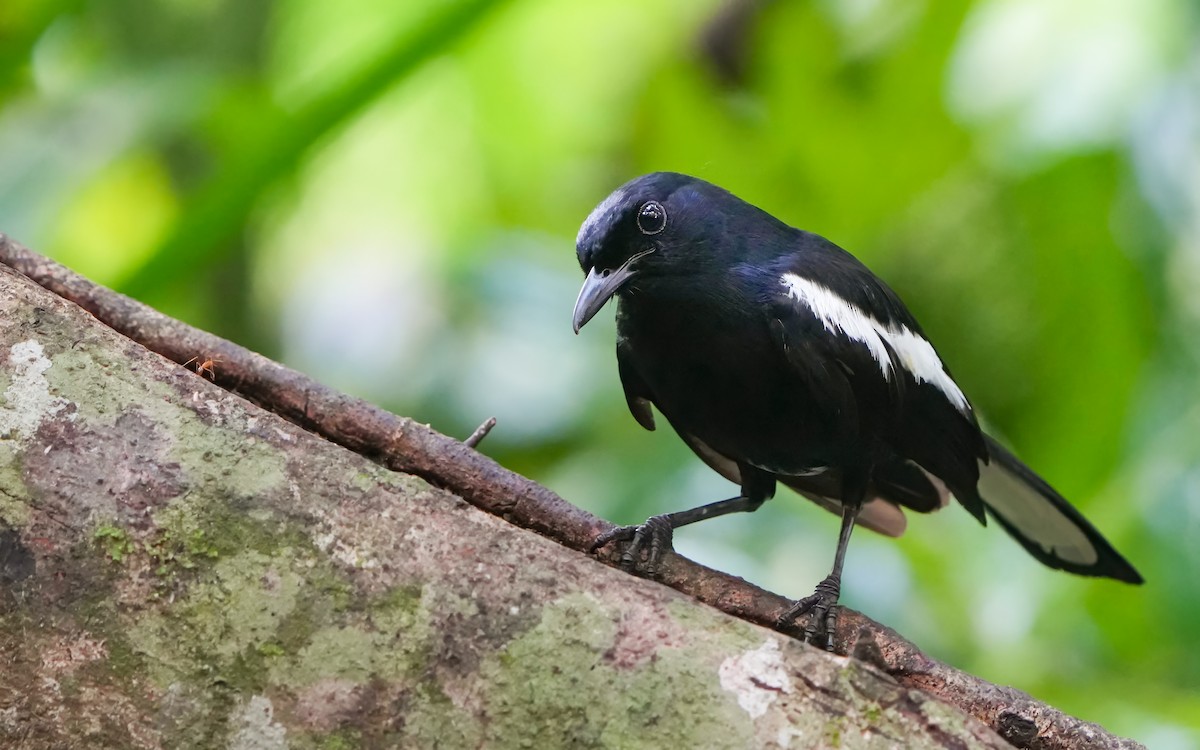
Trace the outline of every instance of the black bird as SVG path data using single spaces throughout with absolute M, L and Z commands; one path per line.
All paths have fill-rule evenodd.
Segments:
M 678 173 L 654 173 L 631 180 L 600 203 L 582 225 L 577 238 L 577 256 L 586 278 L 573 311 L 573 327 L 577 333 L 611 297 L 617 296 L 617 364 L 629 409 L 643 428 L 654 430 L 653 404 L 700 459 L 742 489 L 738 496 L 685 511 L 654 516 L 641 525 L 617 528 L 595 539 L 593 550 L 614 541 L 630 541 L 621 559 L 628 569 L 646 555 L 645 571 L 652 574 L 676 527 L 727 513 L 756 510 L 782 482 L 843 519 L 831 574 L 779 617 L 781 625 L 808 614 L 804 637 L 812 641 L 821 630 L 831 650 L 844 557 L 854 523 L 897 537 L 907 525 L 902 508 L 928 513 L 947 505 L 951 494 L 983 525 L 989 514 L 1033 556 L 1052 568 L 1140 584 L 1142 577 L 1072 505 L 1011 453 L 981 431 L 971 405 L 909 311 L 893 291 L 852 255 L 820 236 L 791 227 L 713 184 Z

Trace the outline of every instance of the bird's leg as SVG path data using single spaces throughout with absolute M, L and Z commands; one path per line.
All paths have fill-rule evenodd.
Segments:
M 862 493 L 857 502 L 849 502 L 843 505 L 841 529 L 833 566 L 831 573 L 817 585 L 813 594 L 795 602 L 777 618 L 777 626 L 785 626 L 807 614 L 808 619 L 804 629 L 804 640 L 814 643 L 818 632 L 823 630 L 825 636 L 823 646 L 828 651 L 833 651 L 837 616 L 837 604 L 840 594 L 841 575 L 846 552 L 855 521 L 862 504 Z
M 641 552 L 645 547 L 648 557 L 641 569 L 647 576 L 653 576 L 665 550 L 671 549 L 673 529 L 710 518 L 737 512 L 752 512 L 762 505 L 766 498 L 761 496 L 756 498 L 743 494 L 736 497 L 711 503 L 684 511 L 653 516 L 640 525 L 615 527 L 597 537 L 589 548 L 594 551 L 614 541 L 630 541 L 621 557 L 621 568 L 631 571 L 638 567 Z

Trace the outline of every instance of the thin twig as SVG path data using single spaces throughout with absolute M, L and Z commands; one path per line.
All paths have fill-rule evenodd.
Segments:
M 497 422 L 496 417 L 489 417 L 467 438 L 462 442 L 467 446 L 473 449 L 477 448 L 479 444 L 490 432 Z

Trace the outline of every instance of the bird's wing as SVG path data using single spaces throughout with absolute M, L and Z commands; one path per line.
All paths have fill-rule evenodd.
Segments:
M 968 510 L 983 523 L 987 517 L 975 491 L 979 460 L 987 461 L 987 453 L 971 405 L 905 306 L 891 289 L 851 256 L 828 242 L 813 251 L 796 253 L 773 267 L 768 310 L 777 341 L 802 384 L 823 397 L 830 394 L 841 425 L 881 436 L 901 463 L 908 461 L 947 486 Z
M 1050 567 L 1084 575 L 1108 577 L 1132 583 L 1142 583 L 1142 577 L 1104 538 L 1086 518 L 1047 483 L 994 439 L 987 435 L 986 440 L 991 459 L 989 464 L 981 466 L 979 493 L 990 514 L 1035 558 Z

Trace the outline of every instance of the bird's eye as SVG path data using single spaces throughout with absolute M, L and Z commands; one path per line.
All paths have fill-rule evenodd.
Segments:
M 640 207 L 636 218 L 637 226 L 642 233 L 648 235 L 657 234 L 665 229 L 667 218 L 665 208 L 659 203 L 655 201 L 648 201 Z

